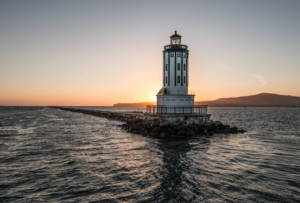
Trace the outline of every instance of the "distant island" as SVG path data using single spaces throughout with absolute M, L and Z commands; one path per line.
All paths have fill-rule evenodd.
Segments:
M 267 93 L 262 93 L 260 94 L 247 96 L 237 97 L 225 98 L 221 98 L 216 100 L 208 101 L 195 101 L 194 104 L 197 105 L 207 105 L 211 107 L 300 107 L 300 97 L 286 95 L 282 95 Z M 147 104 L 148 105 L 156 105 L 156 102 L 141 102 L 137 103 L 120 103 L 112 105 L 115 107 L 128 107 L 145 108 Z

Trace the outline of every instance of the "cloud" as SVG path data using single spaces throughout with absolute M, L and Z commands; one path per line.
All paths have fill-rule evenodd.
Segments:
M 265 80 L 265 76 L 259 75 L 255 74 L 257 75 L 252 75 L 253 77 L 259 81 L 262 85 L 263 86 L 267 84 L 267 82 Z

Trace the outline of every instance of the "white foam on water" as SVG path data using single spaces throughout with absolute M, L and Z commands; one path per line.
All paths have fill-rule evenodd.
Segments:
M 24 129 L 23 130 L 20 126 L 18 129 L 18 134 L 29 134 L 33 133 L 33 131 L 38 127 L 31 127 Z
M 3 131 L 17 131 L 19 135 L 20 134 L 29 134 L 33 133 L 33 131 L 38 127 L 33 127 L 25 128 L 25 129 L 20 126 L 22 125 L 18 125 L 16 126 L 10 126 L 0 127 L 0 130 Z
M 49 121 L 60 121 L 65 119 L 62 118 L 52 118 L 54 119 L 49 119 Z

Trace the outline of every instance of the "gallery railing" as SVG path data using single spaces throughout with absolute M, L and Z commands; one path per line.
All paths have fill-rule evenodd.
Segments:
M 207 114 L 207 105 L 196 106 L 190 107 L 192 106 L 157 106 L 147 105 L 146 108 L 146 113 L 151 114 Z
M 186 45 L 168 45 L 164 46 L 165 51 L 166 50 L 171 49 L 186 49 L 189 47 Z

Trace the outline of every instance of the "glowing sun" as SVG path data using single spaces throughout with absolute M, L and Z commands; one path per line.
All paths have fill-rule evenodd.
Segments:
M 156 102 L 156 98 L 157 99 L 155 94 L 153 97 L 153 101 Z

